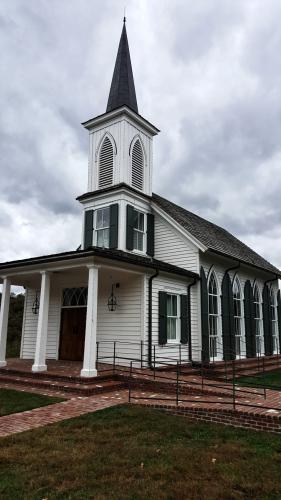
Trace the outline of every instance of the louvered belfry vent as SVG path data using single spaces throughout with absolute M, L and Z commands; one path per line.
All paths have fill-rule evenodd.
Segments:
M 107 187 L 112 185 L 113 181 L 113 147 L 111 142 L 107 136 L 103 142 L 100 152 L 99 159 L 99 188 Z
M 143 188 L 143 179 L 144 161 L 142 148 L 139 140 L 137 140 L 134 145 L 132 151 L 132 186 L 140 190 L 144 189 Z

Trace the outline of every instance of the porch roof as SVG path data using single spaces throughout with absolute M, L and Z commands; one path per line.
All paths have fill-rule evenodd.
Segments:
M 8 262 L 0 263 L 0 274 L 8 273 L 10 271 L 14 271 L 15 269 L 42 264 L 46 264 L 86 258 L 95 256 L 126 263 L 137 266 L 156 270 L 181 276 L 200 279 L 198 274 L 180 267 L 149 257 L 133 254 L 119 250 L 105 249 L 98 247 L 93 247 L 86 250 L 79 250 L 41 256 Z

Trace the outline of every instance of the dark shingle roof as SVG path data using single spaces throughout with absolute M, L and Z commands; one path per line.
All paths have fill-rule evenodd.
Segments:
M 126 105 L 138 114 L 138 109 L 135 88 L 131 62 L 125 22 L 124 23 L 120 41 L 116 61 L 109 95 L 107 107 L 106 111 L 109 112 L 121 106 Z
M 210 250 L 238 260 L 250 265 L 263 269 L 281 277 L 281 271 L 274 266 L 226 230 L 208 221 L 156 194 L 153 194 L 152 198 L 154 202 L 168 214 L 194 237 Z

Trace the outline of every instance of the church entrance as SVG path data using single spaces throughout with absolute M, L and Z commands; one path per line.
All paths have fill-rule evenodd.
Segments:
M 85 336 L 86 316 L 86 307 L 81 307 L 77 308 L 63 308 L 61 318 L 61 327 L 60 342 L 59 359 L 64 360 L 79 361 L 83 361 Z
M 63 290 L 63 297 L 61 315 L 60 343 L 59 354 L 59 359 L 63 360 L 78 361 L 83 361 L 85 337 L 87 303 L 87 288 L 68 288 Z

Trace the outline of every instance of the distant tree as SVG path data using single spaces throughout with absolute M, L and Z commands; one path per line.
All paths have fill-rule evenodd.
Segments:
M 20 350 L 22 327 L 23 313 L 24 305 L 24 301 L 25 297 L 24 294 L 19 294 L 17 295 L 12 293 L 10 300 L 9 318 L 8 327 L 7 344 L 7 348 L 6 357 L 18 357 L 20 354 Z M 0 292 L 0 305 L 1 303 L 2 294 Z

